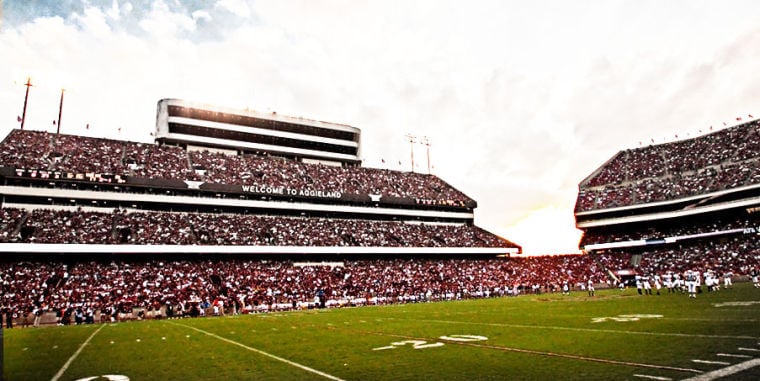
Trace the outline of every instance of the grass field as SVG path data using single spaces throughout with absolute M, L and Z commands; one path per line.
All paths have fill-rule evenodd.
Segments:
M 4 330 L 4 379 L 9 380 L 270 380 L 644 380 L 696 379 L 760 380 L 760 290 L 744 282 L 729 290 L 701 294 L 694 300 L 683 294 L 640 296 L 633 290 L 605 290 L 592 297 L 580 292 L 569 295 L 524 295 L 520 297 L 251 315 L 211 318 L 135 322 L 101 325 Z

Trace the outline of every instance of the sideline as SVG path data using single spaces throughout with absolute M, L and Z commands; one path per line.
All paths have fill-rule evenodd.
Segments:
M 203 334 L 240 347 L 248 350 L 271 358 L 301 369 L 318 375 L 331 380 L 338 381 L 345 381 L 345 380 L 303 365 L 260 350 L 226 338 L 198 328 L 187 325 L 169 321 L 167 321 L 168 323 L 179 326 L 191 329 Z
M 92 338 L 104 328 L 108 324 L 101 324 L 100 328 L 99 328 L 94 332 L 82 343 L 78 349 L 68 360 L 62 367 L 53 377 L 50 381 L 57 381 L 65 372 L 78 355 L 80 354 L 86 345 L 90 342 Z

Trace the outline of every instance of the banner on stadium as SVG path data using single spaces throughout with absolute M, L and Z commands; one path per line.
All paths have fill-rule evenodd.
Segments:
M 123 184 L 127 182 L 125 177 L 117 174 L 86 172 L 77 172 L 57 171 L 17 168 L 12 172 L 11 176 L 26 178 L 39 179 L 64 180 L 81 181 L 85 181 L 101 183 L 110 183 Z M 3 172 L 8 172 L 4 170 Z
M 348 194 L 337 191 L 333 191 L 304 188 L 295 188 L 253 185 L 227 184 L 217 184 L 198 181 L 186 181 L 171 179 L 156 179 L 119 174 L 86 172 L 76 172 L 5 167 L 0 167 L 0 176 L 44 180 L 59 180 L 83 182 L 122 184 L 157 189 L 195 189 L 205 192 L 254 195 L 276 199 L 323 200 L 330 200 L 354 203 L 377 204 L 405 206 L 430 206 L 439 207 L 470 208 L 474 209 L 478 205 L 473 201 L 464 202 L 445 199 L 441 200 L 410 198 L 372 194 Z

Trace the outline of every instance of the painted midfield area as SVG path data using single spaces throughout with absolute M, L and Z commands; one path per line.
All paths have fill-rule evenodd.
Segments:
M 279 313 L 196 319 L 132 322 L 120 324 L 4 330 L 4 380 L 144 380 L 159 379 L 364 380 L 501 380 L 505 379 L 626 380 L 755 380 L 760 378 L 760 290 L 745 282 L 732 289 L 700 294 L 694 300 L 681 293 L 640 297 L 635 290 L 600 290 L 594 298 L 580 292 L 565 296 L 558 294 L 509 298 Z

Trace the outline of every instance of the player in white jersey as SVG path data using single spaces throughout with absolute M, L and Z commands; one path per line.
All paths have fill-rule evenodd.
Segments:
M 702 279 L 704 279 L 706 289 L 709 292 L 713 291 L 713 287 L 712 276 L 710 272 L 706 271 L 702 273 Z
M 723 274 L 724 288 L 730 288 L 732 285 L 732 279 L 733 273 L 730 271 L 728 271 Z
M 587 282 L 587 291 L 589 296 L 594 296 L 595 294 L 595 290 L 593 281 L 590 277 Z
M 659 274 L 655 274 L 654 277 L 654 283 L 657 295 L 660 295 L 660 290 L 662 286 L 662 282 L 661 277 Z
M 755 288 L 760 288 L 760 271 L 756 268 L 752 270 L 750 274 Z
M 714 291 L 719 291 L 720 289 L 720 279 L 717 273 L 712 271 L 710 271 L 710 274 L 712 278 L 712 286 Z
M 644 290 L 645 295 L 652 295 L 652 289 L 650 279 L 650 275 L 646 274 L 641 279 Z
M 684 276 L 685 282 L 687 289 L 690 298 L 696 298 L 696 291 L 698 279 L 698 273 L 697 273 L 688 269 Z
M 672 272 L 668 271 L 663 277 L 665 286 L 668 290 L 668 293 L 672 293 L 674 292 L 673 287 L 674 289 L 673 276 Z

